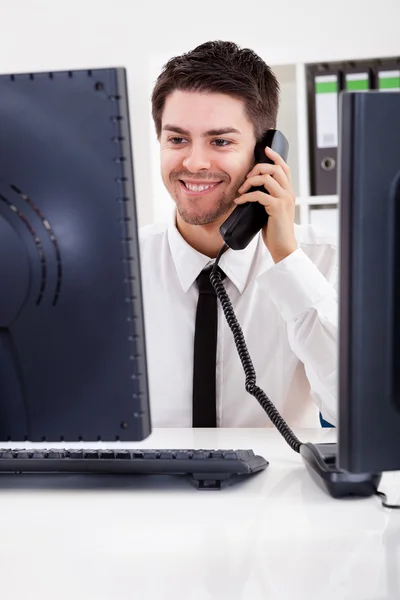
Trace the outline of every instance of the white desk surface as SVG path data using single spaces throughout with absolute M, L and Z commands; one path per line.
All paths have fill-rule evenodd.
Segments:
M 273 429 L 232 429 L 200 430 L 164 429 L 155 431 L 143 442 L 122 445 L 129 447 L 174 448 L 252 448 L 270 461 L 266 471 L 221 491 L 197 491 L 187 479 L 147 478 L 118 479 L 107 487 L 97 479 L 83 488 L 75 476 L 62 476 L 50 485 L 41 476 L 30 479 L 6 476 L 0 479 L 0 597 L 5 600 L 39 599 L 44 600 L 149 600 L 285 600 L 291 598 L 298 600 L 400 600 L 400 512 L 383 508 L 378 497 L 360 500 L 334 500 L 317 487 L 308 474 L 301 459 Z M 400 472 L 383 475 L 381 487 L 392 503 L 400 502 Z M 320 429 L 295 431 L 302 441 L 335 441 L 335 430 Z M 58 445 L 79 447 L 83 444 Z

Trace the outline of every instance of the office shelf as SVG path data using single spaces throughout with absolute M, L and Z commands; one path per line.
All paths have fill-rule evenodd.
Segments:
M 271 64 L 272 69 L 280 82 L 281 94 L 277 126 L 287 137 L 290 145 L 289 149 L 288 164 L 291 170 L 293 187 L 296 195 L 296 222 L 300 224 L 312 223 L 316 225 L 321 225 L 336 236 L 338 232 L 339 208 L 339 195 L 319 196 L 311 196 L 311 174 L 308 111 L 307 84 L 307 66 L 320 62 L 316 60 L 311 63 Z M 373 73 L 383 66 L 400 69 L 400 57 L 381 56 L 377 58 L 371 58 L 364 56 L 339 57 L 332 57 L 332 61 L 323 61 L 324 63 L 336 65 L 338 69 L 347 68 L 350 72 L 352 67 L 362 69 L 362 65 L 370 65 Z M 263 56 L 267 63 L 269 57 Z

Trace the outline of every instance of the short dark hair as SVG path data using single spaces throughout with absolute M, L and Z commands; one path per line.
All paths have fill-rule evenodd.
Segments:
M 195 92 L 222 93 L 235 97 L 244 101 L 246 113 L 253 124 L 256 137 L 258 141 L 267 129 L 275 128 L 276 124 L 279 102 L 279 83 L 271 69 L 252 49 L 242 48 L 232 42 L 218 40 L 204 43 L 188 52 L 170 59 L 165 65 L 155 84 L 152 95 L 152 114 L 155 125 L 157 136 L 161 134 L 162 115 L 167 97 L 176 90 Z

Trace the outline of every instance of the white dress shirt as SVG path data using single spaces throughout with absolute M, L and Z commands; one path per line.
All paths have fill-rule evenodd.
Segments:
M 319 410 L 327 421 L 336 425 L 337 409 L 337 250 L 332 239 L 320 235 L 310 226 L 294 226 L 299 248 L 281 262 L 274 264 L 260 234 L 242 251 L 227 250 L 219 263 L 226 275 L 224 284 L 244 334 L 257 376 L 257 385 L 262 388 L 291 427 L 314 427 L 319 425 Z M 202 269 L 212 261 L 189 245 L 176 229 L 174 212 L 169 223 L 144 227 L 140 231 L 140 250 L 152 427 L 190 427 L 192 423 L 192 387 L 195 317 L 198 297 L 196 279 Z M 218 301 L 218 332 L 216 378 L 217 400 L 217 424 L 221 427 L 264 427 L 272 425 L 258 401 L 244 390 L 245 376 L 229 326 Z

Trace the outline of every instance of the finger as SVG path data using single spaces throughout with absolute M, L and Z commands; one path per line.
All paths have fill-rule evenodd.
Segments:
M 255 191 L 241 196 L 233 201 L 238 205 L 243 204 L 250 202 L 257 202 L 262 205 L 268 210 L 272 210 L 279 204 L 277 203 L 282 203 L 281 199 L 275 197 L 264 193 L 259 191 Z
M 268 175 L 266 174 L 262 174 L 264 175 L 255 175 L 245 181 L 242 185 L 238 190 L 239 194 L 243 194 L 250 190 L 251 187 L 262 186 L 264 186 L 266 179 Z
M 278 153 L 273 150 L 268 146 L 264 149 L 266 154 L 275 164 L 280 166 L 287 176 L 290 182 L 291 182 L 291 172 L 289 167 L 285 161 Z
M 269 174 L 264 174 L 266 175 L 261 175 L 252 177 L 245 181 L 245 182 L 238 191 L 241 195 L 247 192 L 251 187 L 256 186 L 263 186 L 271 194 L 277 197 L 282 197 L 287 195 L 288 191 L 284 188 Z
M 291 189 L 291 185 L 289 180 L 287 176 L 283 170 L 281 166 L 273 165 L 266 163 L 258 163 L 247 176 L 246 181 L 255 175 L 268 174 L 272 175 L 277 182 L 281 185 L 283 189 L 290 191 Z

